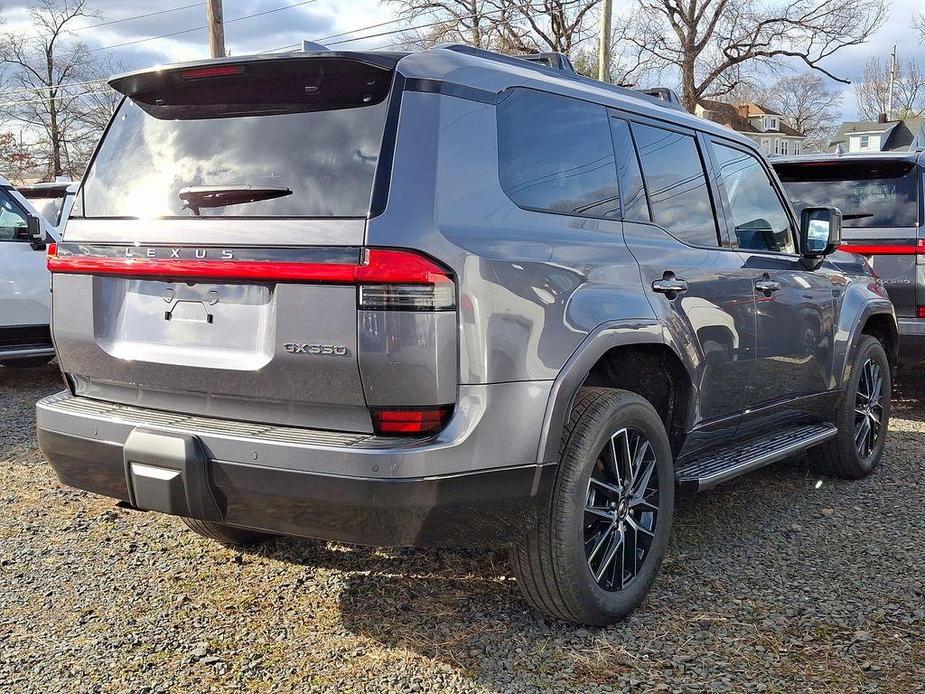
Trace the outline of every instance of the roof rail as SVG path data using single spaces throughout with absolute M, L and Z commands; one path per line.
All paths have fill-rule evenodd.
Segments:
M 573 74 L 578 74 L 569 58 L 565 54 L 558 52 L 540 52 L 532 54 L 519 54 L 514 57 L 519 59 L 541 64 L 558 71 Z
M 591 85 L 619 93 L 625 96 L 641 97 L 654 105 L 687 112 L 677 95 L 670 89 L 661 87 L 636 90 L 596 80 L 578 73 L 568 58 L 563 53 L 553 52 L 519 55 L 508 55 L 463 44 L 439 44 L 435 48 L 448 50 L 515 66 L 524 67 L 524 65 L 546 72 L 554 72 L 563 78 L 576 80 Z
M 635 91 L 660 100 L 666 102 L 666 104 L 687 112 L 677 94 L 671 89 L 664 87 L 654 87 L 650 88 L 636 89 Z

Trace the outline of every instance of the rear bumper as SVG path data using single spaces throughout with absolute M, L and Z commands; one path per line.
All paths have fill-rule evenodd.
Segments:
M 360 544 L 391 546 L 491 546 L 508 544 L 535 522 L 537 509 L 548 499 L 557 466 L 533 462 L 476 469 L 466 468 L 437 475 L 389 476 L 389 470 L 418 468 L 429 463 L 441 469 L 440 458 L 458 454 L 459 445 L 446 447 L 434 443 L 289 429 L 289 440 L 271 439 L 273 427 L 258 435 L 240 435 L 253 427 L 245 423 L 186 417 L 186 424 L 163 427 L 153 411 L 150 423 L 138 424 L 144 409 L 108 405 L 63 393 L 40 401 L 37 406 L 39 447 L 64 484 L 132 503 L 139 507 L 213 520 L 241 527 Z M 130 471 L 132 462 L 151 464 L 151 459 L 135 455 L 130 437 L 146 431 L 169 441 L 177 437 L 193 439 L 203 452 L 201 470 L 183 471 L 180 496 L 190 500 L 177 505 L 144 502 L 137 477 Z M 345 469 L 366 468 L 375 475 L 339 475 L 323 469 L 334 459 Z M 329 437 L 328 445 L 319 444 L 323 433 Z M 283 467 L 278 464 L 284 458 L 291 462 Z
M 905 318 L 898 318 L 897 323 L 900 337 L 899 352 L 899 362 L 904 365 L 912 365 L 925 363 L 925 319 Z

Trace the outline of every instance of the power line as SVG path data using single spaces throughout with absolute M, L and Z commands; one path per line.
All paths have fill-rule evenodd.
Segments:
M 71 82 L 67 82 L 59 83 L 37 87 L 25 87 L 6 90 L 0 90 L 0 96 L 25 92 L 39 92 L 46 91 L 50 89 L 61 89 L 74 86 L 81 86 L 91 84 L 107 83 L 108 78 L 101 78 L 99 79 Z
M 86 91 L 82 93 L 35 99 L 26 100 L 4 103 L 0 103 L 0 108 L 7 108 L 12 106 L 43 103 L 47 103 L 49 99 L 54 100 L 74 99 L 77 98 L 91 95 L 112 93 L 112 90 L 108 89 L 106 90 Z
M 168 38 L 207 29 L 207 25 L 203 25 L 187 29 L 121 43 L 91 49 L 92 52 L 122 47 L 159 39 Z M 318 1 L 316 0 L 301 0 L 303 1 L 288 5 L 246 15 L 223 21 L 225 25 L 236 22 L 298 7 L 306 5 Z
M 350 38 L 325 44 L 327 46 L 332 46 L 350 42 L 402 33 L 441 25 L 453 21 L 458 21 L 488 16 L 512 10 L 531 8 L 534 2 L 528 2 L 520 5 L 505 7 L 481 13 L 475 13 L 427 23 L 379 33 Z M 399 22 L 404 20 L 399 18 L 342 32 L 324 37 L 317 38 L 311 40 L 317 43 L 342 36 L 349 35 Z M 302 44 L 294 43 L 260 52 L 263 53 L 274 52 L 301 45 Z
M 201 2 L 196 2 L 187 5 L 155 11 L 144 14 L 135 15 L 119 19 L 91 24 L 76 28 L 70 31 L 77 32 L 88 29 L 102 27 L 126 22 L 138 19 L 165 14 L 201 6 Z

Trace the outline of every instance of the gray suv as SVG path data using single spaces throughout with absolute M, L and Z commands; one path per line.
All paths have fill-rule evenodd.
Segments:
M 774 158 L 772 162 L 797 212 L 806 206 L 833 205 L 841 209 L 844 221 L 844 243 L 841 249 L 864 255 L 881 278 L 895 307 L 901 339 L 900 362 L 907 366 L 921 365 L 925 360 L 925 207 L 925 153 L 917 150 L 908 152 L 882 152 L 839 155 L 835 154 Z
M 580 78 L 560 56 L 520 59 L 456 45 L 414 53 L 306 53 L 225 59 L 129 73 L 109 82 L 124 97 L 86 173 L 62 242 L 48 252 L 53 279 L 53 336 L 68 389 L 37 404 L 38 436 L 44 454 L 65 484 L 116 498 L 131 507 L 183 516 L 194 530 L 225 543 L 246 544 L 285 534 L 378 546 L 509 545 L 515 574 L 528 601 L 548 616 L 589 624 L 612 623 L 640 604 L 656 577 L 668 543 L 676 489 L 699 490 L 806 449 L 828 472 L 855 479 L 871 473 L 882 453 L 888 427 L 891 377 L 898 341 L 893 309 L 882 284 L 859 256 L 839 252 L 839 210 L 808 207 L 797 220 L 770 168 L 749 140 L 683 112 L 664 92 L 639 93 Z

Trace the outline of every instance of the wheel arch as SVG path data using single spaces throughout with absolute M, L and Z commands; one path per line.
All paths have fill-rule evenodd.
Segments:
M 843 388 L 848 379 L 851 363 L 851 355 L 861 335 L 870 335 L 876 338 L 883 344 L 890 364 L 891 370 L 895 370 L 898 361 L 899 339 L 899 334 L 893 307 L 889 301 L 884 299 L 865 302 L 858 311 L 855 319 L 847 331 L 848 337 L 839 356 L 839 368 L 836 372 L 841 376 L 837 388 Z
M 553 384 L 547 404 L 537 459 L 546 462 L 557 460 L 562 432 L 579 389 L 584 385 L 620 388 L 640 394 L 653 404 L 666 425 L 673 452 L 677 453 L 694 420 L 697 397 L 695 382 L 691 375 L 695 370 L 690 357 L 662 322 L 655 320 L 609 322 L 598 327 L 585 338 L 563 367 Z M 633 369 L 620 370 L 615 367 L 632 360 Z

